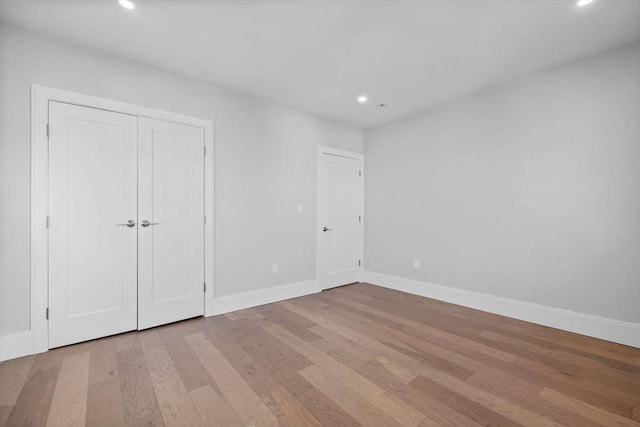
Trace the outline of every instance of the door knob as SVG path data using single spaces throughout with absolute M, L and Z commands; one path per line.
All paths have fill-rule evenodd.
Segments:
M 137 223 L 133 220 L 128 220 L 127 223 L 116 224 L 118 225 L 116 226 L 126 226 L 130 228 L 134 227 L 136 224 Z
M 141 226 L 146 228 L 147 227 L 151 225 L 156 225 L 160 223 L 154 222 L 152 223 L 145 219 L 141 222 Z
M 323 231 L 325 232 L 334 230 L 329 228 L 328 229 L 325 225 L 325 227 L 323 227 Z

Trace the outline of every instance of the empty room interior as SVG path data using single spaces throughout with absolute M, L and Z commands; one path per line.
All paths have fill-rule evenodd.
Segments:
M 289 426 L 577 426 L 640 426 L 640 0 L 1 0 L 0 5 L 0 426 Z

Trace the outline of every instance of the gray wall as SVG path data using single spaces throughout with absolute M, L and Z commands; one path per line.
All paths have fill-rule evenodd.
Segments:
M 365 131 L 366 179 L 365 269 L 372 271 L 640 324 L 640 47 L 639 43 L 523 79 L 449 103 L 424 114 Z M 413 258 L 421 258 L 421 269 L 413 269 Z
M 316 147 L 320 144 L 361 153 L 363 136 L 360 129 L 309 115 L 143 65 L 43 38 L 0 22 L 0 335 L 29 329 L 30 245 L 30 83 L 38 84 L 121 101 L 162 110 L 215 120 L 215 295 L 221 296 L 315 278 Z M 280 262 L 280 274 L 271 274 L 271 262 Z M 305 215 L 297 215 L 297 204 L 304 204 Z

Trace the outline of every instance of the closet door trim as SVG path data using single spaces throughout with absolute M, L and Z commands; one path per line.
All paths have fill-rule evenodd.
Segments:
M 11 354 L 0 354 L 0 360 L 48 351 L 48 322 L 47 318 L 48 298 L 48 237 L 47 220 L 49 212 L 48 189 L 48 110 L 49 100 L 143 117 L 147 117 L 204 128 L 206 153 L 205 162 L 205 213 L 206 217 L 205 232 L 205 280 L 206 286 L 204 316 L 213 316 L 214 278 L 214 133 L 214 121 L 157 110 L 112 100 L 33 84 L 31 90 L 31 279 L 30 329 L 24 333 L 25 337 L 20 348 L 13 349 Z

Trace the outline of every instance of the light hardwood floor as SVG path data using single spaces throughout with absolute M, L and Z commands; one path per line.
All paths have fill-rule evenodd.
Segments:
M 0 364 L 0 426 L 105 426 L 178 425 L 201 426 L 468 426 L 476 425 L 533 426 L 561 425 L 584 426 L 640 426 L 640 350 L 365 284 L 355 284 L 314 295 L 209 318 L 199 318 L 141 332 L 134 332 L 58 349 Z

